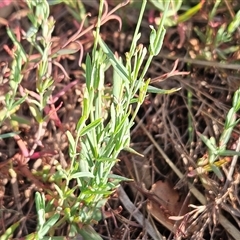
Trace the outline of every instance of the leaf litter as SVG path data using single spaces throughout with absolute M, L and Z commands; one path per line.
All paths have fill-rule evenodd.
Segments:
M 126 182 L 122 184 L 123 190 L 133 204 L 135 211 L 139 211 L 146 220 L 140 223 L 134 218 L 134 212 L 129 211 L 117 194 L 113 195 L 106 207 L 112 214 L 98 223 L 95 227 L 102 236 L 114 239 L 150 239 L 147 226 L 151 226 L 154 232 L 160 233 L 169 239 L 173 239 L 180 236 L 187 239 L 231 239 L 235 234 L 227 229 L 228 223 L 236 228 L 240 228 L 239 166 L 237 162 L 233 177 L 233 181 L 225 192 L 221 192 L 224 184 L 212 173 L 207 173 L 207 177 L 211 179 L 212 189 L 205 189 L 197 177 L 189 180 L 185 179 L 180 190 L 173 189 L 179 179 L 156 149 L 154 145 L 142 129 L 143 125 L 161 147 L 177 168 L 187 175 L 190 168 L 196 169 L 196 161 L 206 153 L 206 148 L 201 142 L 196 133 L 197 131 L 217 138 L 223 130 L 226 114 L 230 107 L 233 93 L 239 86 L 239 67 L 236 63 L 239 58 L 238 52 L 228 56 L 228 62 L 222 64 L 214 53 L 212 57 L 213 63 L 204 59 L 203 44 L 193 30 L 195 26 L 200 28 L 204 31 L 207 27 L 207 20 L 203 18 L 208 14 L 208 3 L 202 7 L 202 12 L 187 22 L 186 39 L 182 35 L 183 28 L 181 28 L 181 37 L 173 26 L 174 32 L 168 31 L 164 49 L 155 59 L 148 73 L 151 78 L 156 80 L 154 85 L 163 89 L 182 88 L 177 92 L 170 95 L 149 94 L 138 116 L 142 122 L 135 125 L 132 130 L 132 147 L 145 156 L 138 159 L 125 153 L 121 153 L 121 162 L 117 163 L 114 172 L 123 176 L 134 179 L 138 187 Z M 19 164 L 22 160 L 18 154 L 19 150 L 26 151 L 23 146 L 31 146 L 35 139 L 36 129 L 34 125 L 30 127 L 23 123 L 21 127 L 22 148 L 15 140 L 1 139 L 0 144 L 1 157 L 0 166 L 1 181 L 0 196 L 0 207 L 10 210 L 1 215 L 0 231 L 5 231 L 7 227 L 16 222 L 21 214 L 25 216 L 24 222 L 16 234 L 17 239 L 35 230 L 36 222 L 33 196 L 35 189 L 43 187 L 27 168 L 19 168 Z M 55 167 L 51 157 L 60 158 L 67 165 L 68 157 L 67 144 L 60 127 L 73 130 L 80 115 L 83 79 L 77 84 L 70 83 L 69 78 L 63 78 L 56 85 L 56 97 L 51 101 L 58 102 L 56 106 L 46 109 L 47 114 L 51 113 L 49 117 L 49 125 L 44 128 L 42 146 L 48 146 L 46 152 L 56 148 L 57 152 L 46 155 L 39 149 L 38 153 L 42 160 L 42 164 L 49 164 L 51 169 Z M 115 50 L 119 50 L 123 54 L 128 47 L 135 21 L 135 10 L 130 7 L 123 13 L 121 8 L 118 13 L 122 16 L 127 16 L 121 30 L 123 34 L 119 34 L 117 28 L 112 24 L 105 24 L 102 28 L 102 35 Z M 63 6 L 52 9 L 52 14 L 65 27 L 56 26 L 56 31 L 59 35 L 58 44 L 61 38 L 69 39 L 76 34 L 76 27 L 79 23 L 73 24 L 74 20 Z M 77 80 L 81 74 L 78 67 L 79 54 L 70 59 L 66 54 L 61 60 L 67 75 Z M 10 58 L 6 51 L 10 41 L 1 33 L 2 76 L 8 78 L 7 66 L 4 62 L 10 62 Z M 207 201 L 204 205 L 194 196 L 189 197 L 188 180 L 206 197 Z M 149 23 L 147 16 L 143 25 L 141 41 L 144 44 L 150 31 L 148 27 Z M 239 136 L 239 126 L 236 126 L 231 140 L 230 147 L 237 144 Z M 32 114 L 23 107 L 19 111 L 26 121 L 32 121 Z M 85 51 L 90 49 L 92 44 L 92 36 L 88 35 L 83 41 Z M 173 69 L 182 72 L 191 72 L 187 75 L 179 76 L 173 73 L 169 79 L 165 79 Z M 7 173 L 11 166 L 18 168 L 17 180 L 13 170 L 10 179 Z M 219 224 L 220 210 L 227 220 L 225 225 Z M 219 11 L 219 16 L 223 10 L 232 13 L 233 9 L 226 4 Z M 1 134 L 11 130 L 10 125 L 1 126 Z M 0 94 L 5 94 L 8 89 L 4 79 Z M 229 170 L 229 162 L 222 167 L 225 177 Z M 230 42 L 225 44 L 224 48 L 238 42 L 237 36 Z M 29 87 L 30 72 L 22 84 Z M 193 226 L 189 235 L 185 234 L 186 230 L 189 226 Z M 67 18 L 72 20 L 71 24 L 63 24 Z M 65 229 L 60 229 L 58 235 L 64 235 Z M 96 14 L 98 9 L 87 8 Z M 82 50 L 79 44 L 74 50 Z M 114 5 L 113 1 L 109 1 L 110 6 Z M 156 81 L 161 78 L 166 81 Z M 30 164 L 30 169 L 35 167 Z M 10 16 L 14 19 L 14 13 Z M 184 196 L 188 196 L 186 202 Z M 181 218 L 185 221 L 180 222 Z M 175 64 L 178 59 L 178 65 Z

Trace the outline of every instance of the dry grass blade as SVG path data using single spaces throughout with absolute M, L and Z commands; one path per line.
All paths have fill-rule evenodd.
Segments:
M 234 0 L 190 1 L 135 1 L 93 0 L 89 1 L 45 0 L 18 1 L 0 0 L 0 153 L 0 239 L 43 239 L 51 237 L 58 239 L 178 239 L 194 240 L 199 239 L 239 239 L 240 233 L 240 163 L 235 155 L 240 148 L 240 127 L 239 123 L 240 99 L 240 88 L 237 101 L 234 96 L 239 87 L 240 71 L 240 49 L 239 45 L 240 27 L 240 1 Z M 124 186 L 119 188 L 119 194 L 113 190 L 124 180 Z M 163 94 L 177 89 L 182 89 L 171 94 Z M 212 145 L 206 144 L 211 139 L 216 141 Z M 227 148 L 224 152 L 218 149 L 223 146 Z M 211 153 L 208 146 L 215 146 Z M 169 188 L 163 185 L 171 184 Z
M 229 64 L 212 61 L 212 62 L 201 60 L 196 59 L 192 59 L 188 57 L 181 57 L 178 55 L 173 56 L 170 52 L 166 51 L 162 51 L 158 56 L 158 57 L 171 60 L 175 60 L 173 61 L 179 60 L 180 62 L 189 63 L 195 65 L 210 67 L 213 67 L 222 69 L 239 70 L 240 70 L 240 66 L 235 64 Z
M 177 175 L 180 179 L 183 179 L 184 178 L 184 174 L 182 174 L 178 168 L 175 165 L 168 157 L 164 152 L 163 150 L 154 139 L 152 136 L 143 124 L 142 123 L 141 127 L 150 140 L 167 163 Z M 240 235 L 240 231 L 229 221 L 220 213 L 219 216 L 219 221 L 220 223 L 225 229 L 234 239 L 238 239 Z M 188 181 L 188 186 L 190 191 L 199 201 L 202 205 L 206 205 L 207 203 L 207 201 L 203 194 L 195 187 L 190 183 Z M 137 117 L 136 116 L 136 121 L 138 122 L 141 120 Z
M 229 184 L 232 180 L 232 176 L 238 159 L 238 157 L 239 156 L 235 155 L 232 160 L 231 164 L 230 169 L 227 176 L 227 180 L 223 189 L 223 191 L 224 193 L 227 189 Z M 240 137 L 238 140 L 237 148 L 236 146 L 236 151 L 239 152 L 240 150 Z
M 133 216 L 142 226 L 145 226 L 145 228 L 149 235 L 155 240 L 164 240 L 163 236 L 155 229 L 153 227 L 150 223 L 144 216 L 136 207 L 130 200 L 128 196 L 122 187 L 120 186 L 118 189 L 119 194 L 119 198 L 124 206 Z

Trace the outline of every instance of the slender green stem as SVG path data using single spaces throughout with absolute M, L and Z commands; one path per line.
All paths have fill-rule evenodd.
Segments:
M 138 38 L 137 35 L 138 37 L 140 27 L 142 22 L 142 20 L 145 10 L 147 2 L 147 0 L 143 0 L 142 3 L 140 12 L 136 28 L 135 29 L 134 36 L 133 34 L 133 39 L 130 49 L 130 59 L 133 55 L 135 50 L 136 50 L 136 46 Z

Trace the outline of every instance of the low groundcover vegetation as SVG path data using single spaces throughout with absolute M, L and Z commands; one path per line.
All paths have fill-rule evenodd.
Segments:
M 0 8 L 1 40 L 0 155 L 0 239 L 214 239 L 239 239 L 239 164 L 237 160 L 240 154 L 239 127 L 240 92 L 239 83 L 239 61 L 240 7 L 238 1 L 160 1 L 156 0 L 130 1 L 106 1 L 27 0 L 23 1 L 2 1 Z

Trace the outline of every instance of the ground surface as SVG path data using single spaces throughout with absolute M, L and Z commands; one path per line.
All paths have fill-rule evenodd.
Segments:
M 135 125 L 132 129 L 132 147 L 141 154 L 145 154 L 143 158 L 132 154 L 122 153 L 120 157 L 121 161 L 114 168 L 115 173 L 134 179 L 134 182 L 122 184 L 122 188 L 111 197 L 105 209 L 105 218 L 94 227 L 104 239 L 152 239 L 150 232 L 149 224 L 157 229 L 167 239 L 173 239 L 178 236 L 188 239 L 234 239 L 228 232 L 226 226 L 219 223 L 219 213 L 226 217 L 234 227 L 240 229 L 239 162 L 235 167 L 233 181 L 228 190 L 223 190 L 226 178 L 222 182 L 212 173 L 208 173 L 209 186 L 205 187 L 198 178 L 184 178 L 180 181 L 179 177 L 167 163 L 167 159 L 173 162 L 176 168 L 186 175 L 192 169 L 196 168 L 196 161 L 206 154 L 207 149 L 201 141 L 196 132 L 218 139 L 223 129 L 227 113 L 231 107 L 233 94 L 240 85 L 239 49 L 230 54 L 226 54 L 226 60 L 221 59 L 217 53 L 232 46 L 239 46 L 240 28 L 233 33 L 232 40 L 221 45 L 216 49 L 213 44 L 204 44 L 194 30 L 197 26 L 201 32 L 205 35 L 209 26 L 212 32 L 210 37 L 214 38 L 218 28 L 224 24 L 229 24 L 232 18 L 240 7 L 234 0 L 229 8 L 223 0 L 222 6 L 218 8 L 216 16 L 210 21 L 208 17 L 214 1 L 206 2 L 200 11 L 188 21 L 179 26 L 168 28 L 162 51 L 154 60 L 148 73 L 148 77 L 155 79 L 153 84 L 163 89 L 168 89 L 182 87 L 179 91 L 170 95 L 161 95 L 149 94 L 140 111 Z M 17 178 L 9 178 L 7 161 L 18 154 L 19 148 L 15 141 L 11 139 L 1 139 L 0 144 L 0 176 L 1 182 L 0 209 L 9 209 L 0 213 L 0 233 L 17 221 L 26 216 L 21 226 L 15 234 L 17 240 L 35 230 L 36 224 L 36 216 L 34 202 L 34 193 L 37 182 L 29 179 L 18 169 Z M 42 143 L 46 151 L 53 150 L 57 152 L 57 158 L 68 159 L 68 146 L 66 138 L 62 131 L 67 130 L 74 131 L 77 120 L 81 114 L 81 87 L 84 82 L 82 72 L 77 63 L 79 55 L 70 56 L 60 60 L 70 78 L 59 82 L 56 87 L 56 92 L 70 82 L 79 81 L 60 98 L 56 105 L 63 102 L 58 114 L 62 124 L 63 130 L 54 125 L 54 121 L 50 121 L 45 132 Z M 128 50 L 139 10 L 131 5 L 117 12 L 123 21 L 122 29 L 119 33 L 117 25 L 110 21 L 103 26 L 101 32 L 102 36 L 113 50 L 124 56 L 124 52 Z M 54 32 L 56 36 L 56 46 L 76 32 L 80 23 L 73 19 L 68 8 L 62 4 L 51 8 L 53 17 L 57 22 Z M 37 128 L 27 107 L 24 104 L 19 110 L 19 114 L 25 116 L 33 125 L 21 124 L 21 138 L 31 147 Z M 4 79 L 8 78 L 8 71 L 4 72 L 5 66 L 11 63 L 11 58 L 7 52 L 5 46 L 12 46 L 6 34 L 5 27 L 1 25 L 0 38 L 0 54 L 1 66 Z M 184 214 L 190 211 L 187 207 L 190 203 L 199 206 L 207 207 L 193 219 L 187 214 L 180 226 L 167 218 L 172 215 L 177 216 L 181 207 Z M 145 14 L 142 30 L 141 43 L 147 44 L 150 31 L 148 26 L 154 22 L 160 13 L 156 10 L 148 9 Z M 27 24 L 23 12 L 20 21 L 16 16 L 16 12 L 24 8 L 25 4 L 21 3 L 6 18 L 13 27 L 17 24 L 23 25 Z M 197 197 L 190 194 L 187 180 L 193 183 L 196 188 L 206 197 L 207 203 L 203 206 Z M 93 42 L 93 36 L 89 33 L 81 39 L 86 54 L 91 50 Z M 228 144 L 229 149 L 235 149 L 239 135 L 239 126 L 236 127 Z M 175 66 L 178 71 L 190 73 L 186 75 L 173 76 L 164 81 L 164 75 L 172 71 Z M 22 85 L 34 90 L 34 83 L 31 79 L 31 73 L 23 79 Z M 97 8 L 87 3 L 86 8 L 92 15 L 89 21 L 94 21 L 97 14 Z M 12 128 L 7 121 L 0 128 L 0 133 L 11 132 Z M 148 220 L 142 224 L 136 217 L 138 211 Z M 226 177 L 230 165 L 226 159 L 226 163 L 221 170 Z M 1 95 L 7 92 L 7 79 L 6 83 L 1 82 Z M 42 164 L 51 162 L 51 157 L 45 156 L 42 160 Z M 216 204 L 216 198 L 224 195 L 221 204 Z M 59 235 L 64 236 L 68 228 L 59 230 Z M 33 161 L 29 161 L 29 169 L 36 168 Z M 133 204 L 133 209 L 129 208 L 126 196 Z M 110 8 L 116 5 L 116 1 L 109 1 Z M 189 7 L 195 5 L 193 0 Z M 174 228 L 175 234 L 169 231 Z M 190 227 L 187 231 L 183 229 Z

